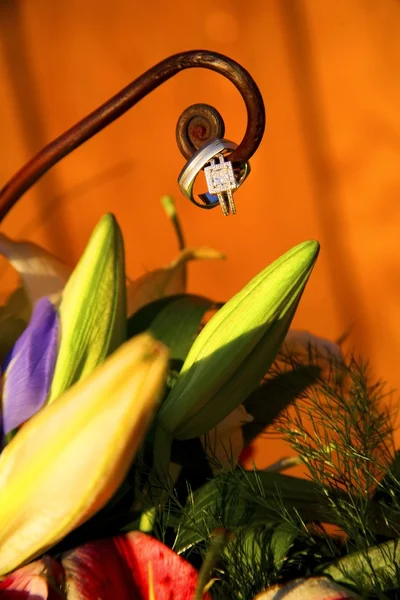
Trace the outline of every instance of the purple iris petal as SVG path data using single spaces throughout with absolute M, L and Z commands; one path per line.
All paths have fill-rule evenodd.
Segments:
M 6 360 L 7 363 L 3 393 L 3 431 L 5 435 L 20 425 L 36 413 L 43 405 L 48 395 L 53 376 L 58 350 L 58 316 L 53 304 L 44 296 L 36 304 L 29 324 L 14 346 Z

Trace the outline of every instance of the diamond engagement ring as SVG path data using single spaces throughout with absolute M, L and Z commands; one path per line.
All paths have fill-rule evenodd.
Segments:
M 183 194 L 196 205 L 202 208 L 213 208 L 219 204 L 225 216 L 237 213 L 233 199 L 233 191 L 239 188 L 250 172 L 250 166 L 248 161 L 235 170 L 230 161 L 225 160 L 224 153 L 235 149 L 238 145 L 228 140 L 216 138 L 199 149 L 188 161 L 178 177 L 178 184 Z M 193 189 L 196 178 L 202 169 L 204 169 L 209 193 L 198 194 L 201 202 L 196 201 L 193 194 Z

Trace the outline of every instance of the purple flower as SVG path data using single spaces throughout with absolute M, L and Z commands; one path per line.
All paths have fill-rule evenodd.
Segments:
M 59 328 L 57 311 L 46 296 L 37 301 L 30 321 L 26 329 L 15 344 L 3 365 L 5 376 L 2 407 L 3 433 L 7 434 L 33 416 L 44 404 L 48 395 L 54 372 L 58 348 L 58 332 Z

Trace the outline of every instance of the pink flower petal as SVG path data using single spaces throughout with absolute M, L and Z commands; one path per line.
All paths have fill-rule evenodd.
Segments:
M 61 591 L 63 582 L 63 571 L 61 566 L 55 561 L 49 557 L 43 557 L 43 559 L 31 563 L 13 572 L 0 582 L 0 600 L 60 600 L 64 597 Z
M 274 586 L 257 596 L 254 600 L 357 600 L 361 600 L 361 597 L 349 589 L 343 587 L 326 577 L 313 577 L 311 578 L 294 580 L 287 584 Z
M 140 595 L 134 593 L 131 574 L 123 559 L 116 550 L 113 538 L 101 540 L 85 544 L 63 555 L 62 562 L 65 571 L 68 600 L 90 600 L 100 598 L 104 600 L 134 600 L 139 599 Z

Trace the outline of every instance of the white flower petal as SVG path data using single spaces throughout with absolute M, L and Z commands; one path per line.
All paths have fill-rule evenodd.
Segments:
M 269 589 L 257 596 L 254 600 L 334 600 L 361 599 L 359 595 L 348 589 L 338 585 L 327 577 L 317 577 L 306 579 L 297 579 L 285 585 L 278 585 Z
M 335 359 L 340 362 L 343 361 L 343 355 L 340 346 L 334 342 L 318 336 L 304 330 L 289 330 L 282 346 L 282 351 L 286 353 L 300 354 L 307 353 L 310 351 L 318 357 L 328 359 Z
M 72 270 L 53 255 L 39 246 L 29 241 L 14 241 L 4 234 L 0 232 L 0 254 L 6 257 L 15 270 L 19 273 L 25 290 L 33 307 L 38 299 L 44 296 L 48 296 L 53 303 L 57 303 L 61 293 L 72 271 Z

